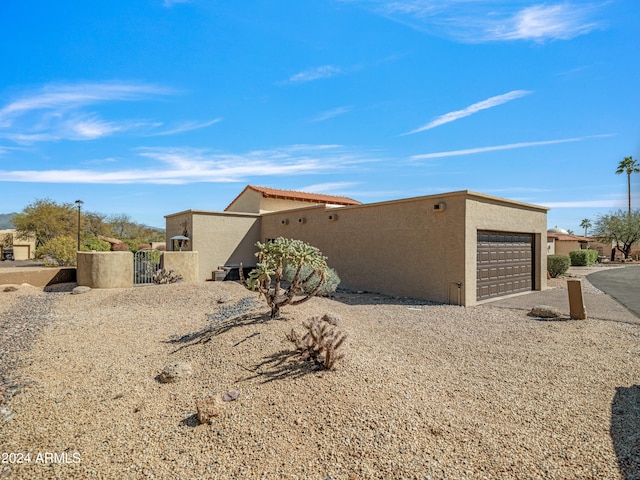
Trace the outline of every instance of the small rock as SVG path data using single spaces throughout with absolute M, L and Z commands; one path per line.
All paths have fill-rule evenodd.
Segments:
M 77 286 L 70 292 L 73 294 L 82 294 L 87 293 L 92 290 L 91 289 L 91 288 L 87 286 Z
M 192 372 L 192 368 L 189 364 L 182 362 L 178 362 L 167 365 L 158 376 L 158 380 L 162 383 L 172 383 L 176 382 L 181 379 L 191 376 Z
M 551 306 L 543 305 L 534 306 L 529 313 L 529 317 L 530 316 L 541 318 L 557 318 L 561 317 L 562 313 L 556 308 Z
M 222 399 L 224 402 L 228 402 L 237 400 L 239 398 L 240 392 L 236 390 L 233 390 L 226 392 L 222 395 Z
M 223 401 L 220 395 L 216 394 L 208 397 L 197 403 L 197 415 L 201 424 L 211 424 L 213 419 L 219 416 L 222 412 Z

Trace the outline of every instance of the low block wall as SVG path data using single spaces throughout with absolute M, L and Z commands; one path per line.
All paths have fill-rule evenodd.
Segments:
M 94 288 L 126 288 L 133 287 L 133 254 L 130 252 L 77 252 L 77 281 L 78 285 Z
M 15 268 L 9 268 L 0 270 L 0 285 L 11 284 L 20 285 L 24 283 L 38 287 L 44 287 L 59 283 L 76 282 L 76 267 L 17 267 Z
M 184 282 L 199 282 L 199 276 L 198 251 L 186 251 L 182 252 L 178 251 L 165 251 L 162 255 L 162 264 L 166 271 L 172 270 L 177 274 L 182 275 Z

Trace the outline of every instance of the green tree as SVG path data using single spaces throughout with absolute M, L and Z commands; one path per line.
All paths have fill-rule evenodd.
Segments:
M 620 174 L 626 173 L 628 178 L 627 187 L 628 185 L 628 214 L 631 215 L 631 183 L 630 179 L 632 173 L 640 173 L 640 163 L 632 158 L 631 156 L 625 158 L 619 162 L 618 167 L 615 173 Z
M 259 260 L 257 268 L 251 271 L 246 282 L 240 265 L 241 282 L 250 290 L 258 291 L 264 297 L 271 310 L 271 318 L 279 317 L 281 307 L 287 305 L 298 305 L 308 300 L 317 294 L 324 285 L 328 268 L 326 259 L 318 249 L 299 240 L 287 239 L 280 237 L 271 242 L 255 244 L 259 250 L 256 254 Z M 293 269 L 294 274 L 286 288 L 281 284 L 285 277 L 284 269 L 287 265 Z M 307 287 L 317 281 L 315 288 Z M 302 273 L 306 265 L 310 269 Z
M 582 220 L 580 224 L 580 227 L 585 229 L 585 235 L 583 236 L 587 237 L 587 235 L 588 229 L 592 227 L 593 226 L 590 219 L 589 219 L 586 218 Z
M 77 238 L 70 236 L 58 236 L 48 241 L 36 249 L 35 254 L 35 258 L 43 259 L 46 266 L 74 266 L 77 262 Z
M 640 210 L 635 210 L 625 213 L 622 209 L 618 211 L 599 216 L 595 223 L 595 234 L 600 242 L 615 244 L 615 248 L 624 254 L 624 258 L 628 258 L 632 247 L 633 243 L 640 240 Z
M 49 199 L 39 199 L 29 205 L 20 213 L 14 215 L 12 220 L 19 237 L 23 237 L 34 236 L 36 240 L 36 249 L 55 238 L 61 236 L 72 236 L 77 233 L 77 212 L 75 207 L 71 204 L 59 204 Z

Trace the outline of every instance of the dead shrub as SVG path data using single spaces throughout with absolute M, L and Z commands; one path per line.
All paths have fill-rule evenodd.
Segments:
M 336 328 L 337 319 L 336 315 L 326 314 L 322 316 L 312 316 L 308 321 L 301 323 L 306 332 L 302 336 L 294 329 L 285 337 L 295 345 L 301 356 L 305 360 L 310 360 L 328 370 L 334 370 L 336 362 L 344 357 L 343 352 L 337 351 L 341 346 L 347 337 L 346 333 L 341 331 Z

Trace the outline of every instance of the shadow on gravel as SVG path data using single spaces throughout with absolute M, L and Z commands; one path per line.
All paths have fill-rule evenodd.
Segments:
M 611 425 L 610 432 L 617 458 L 620 471 L 623 479 L 628 480 L 640 480 L 640 384 L 629 387 L 618 387 L 611 406 Z
M 176 344 L 183 344 L 171 353 L 175 353 L 187 347 L 199 344 L 203 344 L 211 341 L 213 337 L 223 334 L 237 327 L 244 327 L 268 323 L 271 319 L 269 313 L 258 314 L 254 313 L 247 313 L 247 314 L 225 319 L 208 325 L 202 329 L 194 332 L 189 333 L 180 337 L 170 339 L 165 343 Z M 256 335 L 252 334 L 246 339 Z
M 322 368 L 312 362 L 302 359 L 299 352 L 295 350 L 286 349 L 264 357 L 262 362 L 258 364 L 251 370 L 255 375 L 244 380 L 258 379 L 262 379 L 261 383 L 265 384 L 274 381 L 288 378 L 293 379 L 300 378 L 306 375 L 322 371 Z

